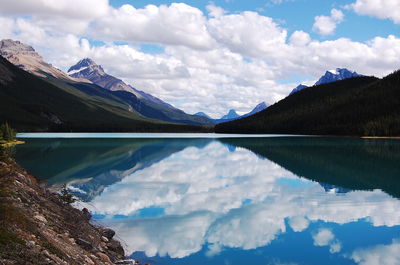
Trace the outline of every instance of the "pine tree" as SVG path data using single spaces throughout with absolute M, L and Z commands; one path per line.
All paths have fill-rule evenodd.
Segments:
M 15 140 L 16 133 L 15 132 L 8 124 L 7 122 L 0 126 L 0 133 L 1 137 L 0 139 L 2 139 L 6 141 L 11 141 Z

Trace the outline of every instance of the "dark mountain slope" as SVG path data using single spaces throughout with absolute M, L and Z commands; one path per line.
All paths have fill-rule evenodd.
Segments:
M 216 125 L 216 132 L 223 133 L 257 133 L 290 134 L 335 135 L 346 135 L 359 136 L 363 135 L 376 136 L 400 136 L 400 72 L 398 71 L 382 79 L 371 77 L 357 77 L 335 82 L 307 88 L 293 94 L 264 110 L 250 117 Z
M 91 84 L 86 84 L 87 91 L 81 91 L 66 83 L 55 78 L 44 80 L 20 69 L 12 64 L 2 57 L 0 57 L 0 101 L 0 123 L 6 121 L 19 131 L 194 131 L 200 129 L 195 126 L 182 126 L 148 119 L 133 111 L 129 111 L 127 104 L 110 95 L 102 95 L 104 89 Z

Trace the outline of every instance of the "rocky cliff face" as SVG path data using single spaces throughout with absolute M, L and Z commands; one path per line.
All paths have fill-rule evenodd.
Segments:
M 113 239 L 115 231 L 88 223 L 91 217 L 86 209 L 80 210 L 74 208 L 68 204 L 63 196 L 49 192 L 44 186 L 39 184 L 35 179 L 22 169 L 17 166 L 14 161 L 7 156 L 3 156 L 0 160 L 0 264 L 92 264 L 136 264 L 132 261 L 124 261 L 124 251 L 120 243 Z
M 7 59 L 8 61 L 22 69 L 38 76 L 43 77 L 47 77 L 48 75 L 66 80 L 75 81 L 82 81 L 70 77 L 60 70 L 54 67 L 50 64 L 44 61 L 44 60 L 32 47 L 27 45 L 20 42 L 9 39 L 5 39 L 0 41 L 0 55 Z

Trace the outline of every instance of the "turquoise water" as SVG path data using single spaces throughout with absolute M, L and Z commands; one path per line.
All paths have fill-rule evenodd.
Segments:
M 64 184 L 81 200 L 80 207 L 87 207 L 93 214 L 95 221 L 113 228 L 124 245 L 127 252 L 144 263 L 157 264 L 209 264 L 216 265 L 269 264 L 273 265 L 306 264 L 400 264 L 400 141 L 385 139 L 353 139 L 310 137 L 226 137 L 218 138 L 208 135 L 204 138 L 200 135 L 170 135 L 123 137 L 71 138 L 64 137 L 25 139 L 28 143 L 17 147 L 16 158 L 19 163 L 34 175 L 45 181 L 54 189 L 59 189 Z

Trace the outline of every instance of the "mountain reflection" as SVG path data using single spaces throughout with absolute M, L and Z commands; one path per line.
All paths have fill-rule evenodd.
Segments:
M 244 264 L 238 260 L 257 248 L 263 254 L 251 255 L 250 261 L 254 263 L 265 263 L 266 253 L 275 253 L 267 259 L 279 263 L 321 264 L 321 260 L 312 260 L 319 255 L 330 255 L 328 264 L 367 264 L 377 257 L 400 258 L 400 245 L 396 236 L 399 232 L 400 218 L 400 201 L 392 196 L 399 196 L 399 172 L 400 146 L 397 141 L 387 140 L 332 139 L 322 138 L 279 138 L 233 139 L 197 139 L 81 140 L 31 142 L 17 152 L 21 164 L 32 172 L 37 171 L 52 184 L 66 183 L 86 201 L 83 205 L 91 210 L 97 220 L 113 228 L 125 243 L 128 252 L 143 251 L 147 256 L 154 257 L 153 264 L 205 264 Z M 47 173 L 35 165 L 47 161 L 52 167 Z M 32 157 L 31 152 L 39 147 L 41 151 L 39 157 Z M 316 254 L 304 258 L 304 251 Z M 247 253 L 239 257 L 231 251 Z M 293 252 L 289 255 L 286 250 L 293 248 Z M 368 249 L 375 251 L 372 257 Z M 297 255 L 296 248 L 302 249 Z
M 292 138 L 276 138 L 278 139 L 265 138 L 261 141 L 250 141 L 237 138 L 238 139 L 221 139 L 223 143 L 240 147 L 245 148 L 276 163 L 282 167 L 292 172 L 298 176 L 323 183 L 336 186 L 347 189 L 358 190 L 366 190 L 381 189 L 393 196 L 399 198 L 400 194 L 400 141 L 393 139 L 348 139 L 338 138 L 334 139 L 330 138 L 299 138 L 294 141 Z
M 72 184 L 72 192 L 79 191 L 74 194 L 84 201 L 89 201 L 100 194 L 106 187 L 119 181 L 129 174 L 158 162 L 172 154 L 190 146 L 196 146 L 200 148 L 208 144 L 210 140 L 206 139 L 111 139 L 29 139 L 27 143 L 18 147 L 16 155 L 17 161 L 32 174 L 39 178 L 44 180 L 51 186 L 60 188 L 62 184 Z

